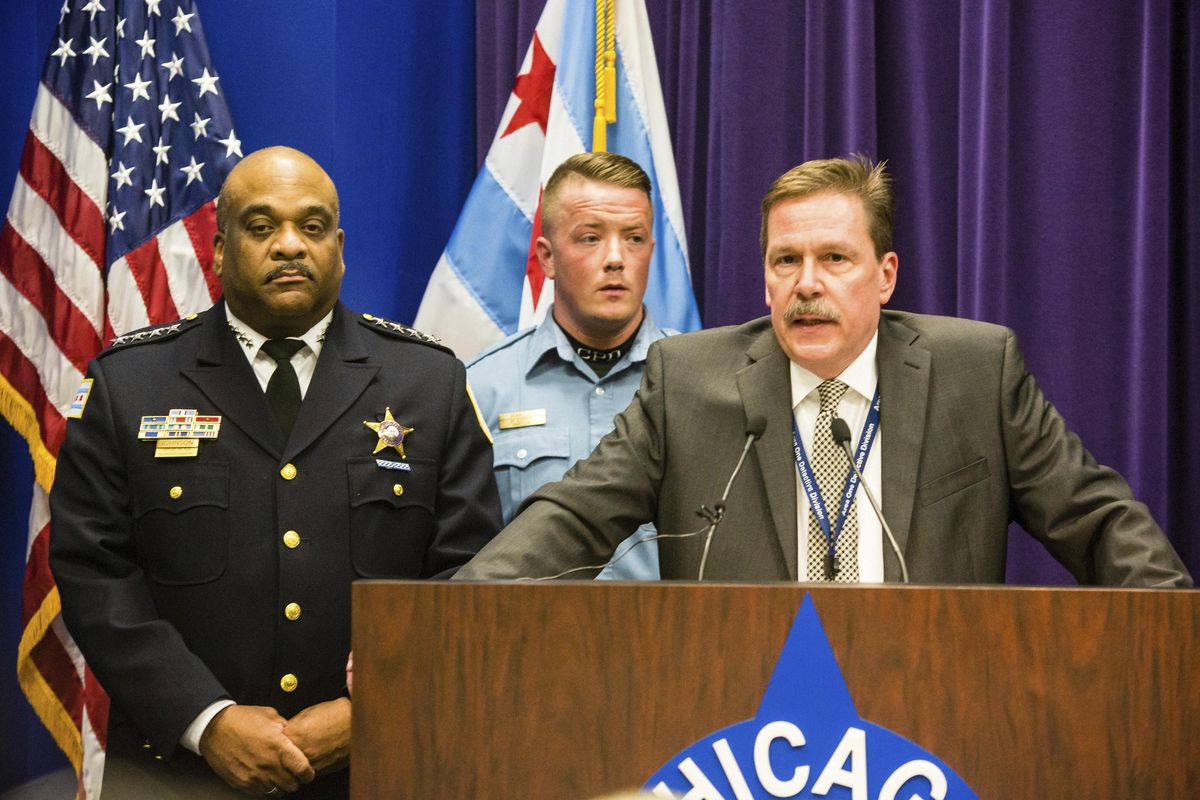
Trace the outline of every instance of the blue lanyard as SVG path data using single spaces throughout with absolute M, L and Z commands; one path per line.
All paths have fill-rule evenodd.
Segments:
M 857 474 L 849 469 L 845 484 L 836 529 L 832 531 L 827 507 L 822 496 L 803 446 L 794 414 L 792 414 L 794 455 L 802 486 L 809 500 L 810 512 L 816 519 L 828 543 L 828 554 L 826 560 L 827 577 L 832 577 L 831 572 L 836 572 L 836 561 L 833 556 L 837 539 L 840 535 L 855 497 L 859 483 Z M 854 463 L 862 472 L 879 429 L 880 409 L 880 394 L 877 387 L 861 435 Z

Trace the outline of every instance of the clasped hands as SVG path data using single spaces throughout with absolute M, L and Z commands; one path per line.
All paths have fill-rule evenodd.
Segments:
M 285 719 L 273 708 L 261 706 L 231 705 L 221 710 L 205 729 L 200 742 L 201 753 L 212 769 L 230 786 L 254 796 L 277 795 L 276 789 L 291 792 L 312 781 L 314 777 L 344 767 L 349 758 L 351 703 L 347 697 L 309 706 L 290 719 Z

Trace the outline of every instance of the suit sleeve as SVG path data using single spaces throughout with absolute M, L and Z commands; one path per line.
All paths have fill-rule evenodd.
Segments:
M 1032 375 L 1027 372 L 1014 334 L 1009 330 L 1004 349 L 1002 383 L 1002 417 L 1015 516 L 1018 522 L 1041 542 L 1083 584 L 1140 587 L 1172 587 L 1193 585 L 1187 570 L 1144 504 L 1137 501 L 1126 481 L 1114 469 L 1098 464 L 1076 435 L 1069 430 L 1060 414 L 1045 398 Z
M 201 660 L 189 651 L 178 631 L 158 615 L 144 574 L 136 561 L 128 475 L 115 430 L 113 406 L 100 362 L 93 360 L 89 374 L 95 381 L 82 418 L 70 420 L 58 461 L 51 499 L 50 565 L 61 595 L 63 620 L 97 678 L 113 700 L 150 739 L 158 753 L 172 753 L 187 725 L 211 702 L 229 695 Z
M 657 343 L 650 348 L 640 388 L 629 406 L 614 419 L 614 430 L 602 438 L 589 457 L 576 463 L 558 482 L 545 485 L 529 496 L 519 509 L 516 518 L 456 576 L 460 579 L 479 580 L 553 576 L 570 569 L 595 566 L 562 577 L 577 579 L 594 578 L 619 545 L 641 525 L 654 520 L 665 460 L 663 368 L 661 350 Z
M 426 556 L 421 577 L 448 578 L 495 536 L 501 525 L 500 503 L 493 471 L 492 447 L 481 418 L 467 387 L 465 367 L 455 358 L 448 393 L 449 421 L 446 438 L 442 445 L 438 483 L 434 537 Z

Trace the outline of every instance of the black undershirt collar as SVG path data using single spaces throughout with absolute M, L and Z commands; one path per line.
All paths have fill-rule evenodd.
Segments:
M 599 349 L 588 347 L 575 338 L 554 320 L 567 339 L 575 353 L 601 378 L 605 377 L 611 369 L 631 348 L 645 319 L 644 314 L 642 321 L 628 338 L 615 347 L 606 349 Z

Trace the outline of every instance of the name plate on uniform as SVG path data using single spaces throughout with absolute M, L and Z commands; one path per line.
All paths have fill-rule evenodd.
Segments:
M 199 445 L 199 439 L 164 439 L 156 442 L 155 457 L 161 458 L 166 457 L 190 457 L 198 455 Z
M 498 425 L 501 430 L 534 426 L 545 425 L 547 417 L 545 408 L 538 409 L 499 413 Z

